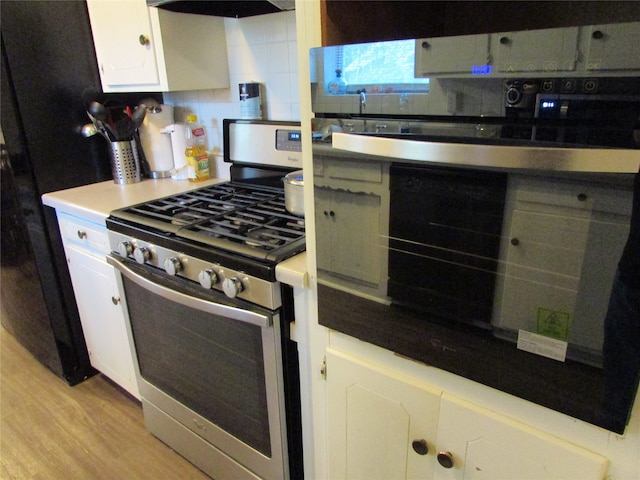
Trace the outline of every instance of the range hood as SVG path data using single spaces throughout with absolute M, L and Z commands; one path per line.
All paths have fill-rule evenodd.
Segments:
M 295 0 L 248 0 L 242 1 L 218 0 L 147 0 L 147 6 L 161 8 L 176 12 L 226 17 L 241 18 L 251 16 L 266 14 L 295 9 Z

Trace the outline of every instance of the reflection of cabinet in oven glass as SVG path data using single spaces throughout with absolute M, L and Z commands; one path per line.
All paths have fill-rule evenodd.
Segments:
M 625 70 L 640 69 L 640 53 L 637 47 L 629 49 L 630 45 L 640 45 L 640 21 L 627 23 L 608 25 L 596 25 L 585 27 L 589 40 L 588 50 L 585 55 L 586 70 L 592 72 L 612 70 Z
M 387 167 L 383 162 L 314 155 L 315 208 L 317 251 L 317 265 L 323 279 L 342 285 L 346 288 L 356 288 L 381 297 L 386 295 L 388 211 L 388 180 Z
M 328 432 L 328 477 L 334 479 L 403 479 L 416 478 L 440 480 L 449 479 L 472 479 L 569 478 L 602 479 L 608 461 L 602 456 L 461 399 L 391 370 L 330 348 L 327 352 Z
M 319 233 L 317 241 L 318 268 L 324 270 L 372 284 L 377 284 L 379 268 L 377 241 L 379 226 L 380 196 L 358 193 L 352 193 L 322 188 L 317 188 L 315 192 L 316 208 L 316 223 Z
M 485 34 L 435 38 L 416 39 L 416 77 L 427 77 L 440 74 L 471 74 L 476 67 L 481 67 L 487 64 L 489 52 L 489 34 Z
M 495 57 L 495 69 L 499 72 L 529 72 L 552 71 L 572 71 L 576 68 L 578 41 L 578 26 L 568 28 L 560 28 L 498 33 L 492 35 L 492 53 Z
M 602 346 L 604 318 L 613 277 L 628 233 L 631 198 L 631 191 L 513 177 L 510 184 L 502 249 L 504 260 L 501 264 L 498 280 L 496 309 L 493 322 L 498 334 L 513 336 L 520 329 L 553 337 L 570 343 L 569 356 L 577 355 L 583 360 L 598 364 Z

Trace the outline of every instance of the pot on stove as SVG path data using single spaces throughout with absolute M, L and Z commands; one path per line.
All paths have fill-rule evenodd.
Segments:
M 298 216 L 304 216 L 304 191 L 303 170 L 298 170 L 290 173 L 283 177 L 285 200 L 285 207 L 288 212 Z

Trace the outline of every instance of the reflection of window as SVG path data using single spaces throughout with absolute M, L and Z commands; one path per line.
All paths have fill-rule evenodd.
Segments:
M 412 92 L 428 92 L 429 78 L 415 78 L 414 74 L 415 56 L 415 40 L 402 40 L 395 41 L 348 45 L 325 49 L 325 84 L 330 92 L 335 89 L 336 75 L 338 69 L 346 87 L 346 93 L 355 93 L 360 89 L 365 88 L 370 93 Z

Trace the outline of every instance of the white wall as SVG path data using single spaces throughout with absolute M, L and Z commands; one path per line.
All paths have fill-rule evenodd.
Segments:
M 228 166 L 222 161 L 222 119 L 227 118 L 240 118 L 239 83 L 257 82 L 263 85 L 263 118 L 271 120 L 300 120 L 300 115 L 295 11 L 289 11 L 238 19 L 225 17 L 225 23 L 230 79 L 230 87 L 226 89 L 217 89 L 194 91 L 164 93 L 164 102 L 175 107 L 175 122 L 183 122 L 187 114 L 192 113 L 198 115 L 199 120 L 207 129 L 208 142 L 211 163 L 210 167 L 212 176 L 229 179 Z

